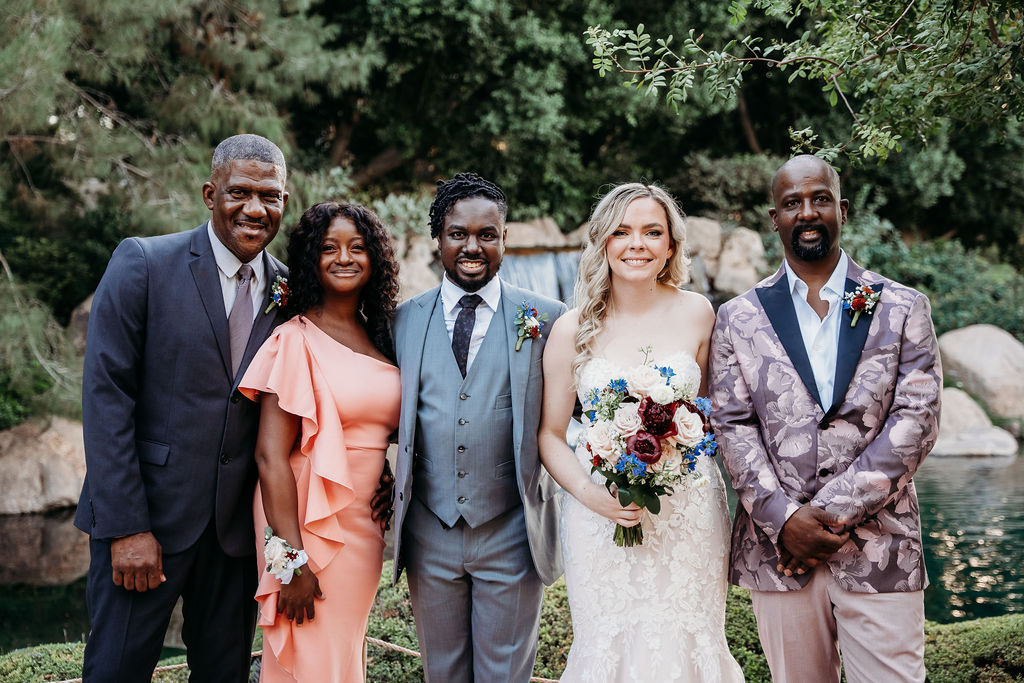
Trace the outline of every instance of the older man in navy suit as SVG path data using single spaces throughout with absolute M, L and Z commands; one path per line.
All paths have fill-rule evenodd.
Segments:
M 273 305 L 274 284 L 287 275 L 283 265 L 263 250 L 277 233 L 287 200 L 285 160 L 272 142 L 255 135 L 237 135 L 223 141 L 214 152 L 210 179 L 202 187 L 203 199 L 212 214 L 208 222 L 192 230 L 165 236 L 126 239 L 114 252 L 95 295 L 89 325 L 83 383 L 83 412 L 87 473 L 74 523 L 91 536 L 87 596 L 92 629 L 85 653 L 85 681 L 148 681 L 156 664 L 172 609 L 180 595 L 184 604 L 183 636 L 194 681 L 247 681 L 256 605 L 253 597 L 257 580 L 252 504 L 256 471 L 253 456 L 259 407 L 232 392 L 254 354 L 279 321 L 281 307 Z

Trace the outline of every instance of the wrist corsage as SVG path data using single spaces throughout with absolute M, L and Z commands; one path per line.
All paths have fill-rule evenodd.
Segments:
M 308 556 L 304 550 L 296 550 L 283 538 L 275 536 L 271 527 L 265 526 L 265 535 L 264 558 L 266 562 L 266 571 L 271 573 L 284 584 L 289 584 L 293 575 L 302 575 L 300 567 L 308 563 Z
M 523 343 L 526 338 L 534 339 L 540 336 L 544 321 L 548 319 L 547 313 L 539 314 L 536 308 L 525 301 L 517 307 L 514 323 L 517 329 L 517 339 L 515 347 L 516 352 L 520 351 Z

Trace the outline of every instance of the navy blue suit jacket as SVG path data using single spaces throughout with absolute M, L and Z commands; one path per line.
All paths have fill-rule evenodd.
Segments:
M 116 248 L 94 296 L 88 328 L 82 399 L 87 472 L 74 524 L 100 541 L 151 530 L 167 554 L 183 551 L 195 543 L 213 517 L 219 541 L 226 555 L 239 557 L 255 553 L 252 504 L 257 473 L 253 456 L 259 415 L 258 405 L 243 399 L 233 390 L 256 351 L 284 316 L 279 306 L 265 314 L 274 277 L 287 275 L 286 267 L 267 253 L 264 260 L 267 286 L 237 377 L 231 375 L 228 326 L 218 272 L 205 224 L 186 232 L 155 237 L 126 239 Z

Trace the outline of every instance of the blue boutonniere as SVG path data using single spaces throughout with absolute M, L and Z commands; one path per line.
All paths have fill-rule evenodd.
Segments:
M 525 301 L 517 307 L 514 323 L 517 328 L 517 339 L 515 349 L 516 352 L 520 351 L 524 340 L 527 338 L 533 339 L 540 336 L 543 324 L 548 318 L 547 313 L 539 314 L 536 308 Z
M 283 307 L 287 305 L 290 292 L 286 278 L 278 275 L 275 279 L 271 286 L 271 293 L 270 302 L 267 308 L 265 309 L 264 314 L 268 314 L 277 306 Z

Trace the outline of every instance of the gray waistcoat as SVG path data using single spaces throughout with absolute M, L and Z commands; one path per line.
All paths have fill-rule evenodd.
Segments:
M 511 391 L 505 323 L 501 304 L 493 317 L 481 346 L 464 380 L 459 371 L 445 327 L 441 300 L 439 296 L 428 323 L 420 374 L 412 492 L 446 525 L 453 526 L 461 515 L 470 527 L 477 527 L 521 503 L 515 472 L 512 427 Z

